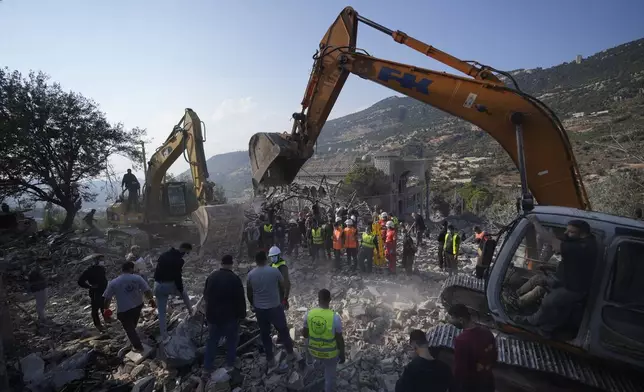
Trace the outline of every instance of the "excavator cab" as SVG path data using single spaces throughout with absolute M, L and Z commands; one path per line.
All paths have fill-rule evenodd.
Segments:
M 519 296 L 526 293 L 531 278 L 537 276 L 552 278 L 562 259 L 535 231 L 532 223 L 525 218 L 521 218 L 507 235 L 490 269 L 486 291 L 488 309 L 496 324 L 501 326 L 502 331 L 520 331 L 528 335 L 539 335 L 541 339 L 551 340 L 589 352 L 591 356 L 617 361 L 632 366 L 642 366 L 641 360 L 644 356 L 644 223 L 636 220 L 569 208 L 536 206 L 531 213 L 536 214 L 542 226 L 561 238 L 569 221 L 575 219 L 587 222 L 597 246 L 596 257 L 590 292 L 577 300 L 559 315 L 558 326 L 548 333 L 530 323 L 530 318 L 546 301 L 545 297 L 552 294 L 552 288 L 545 288 L 531 297 Z

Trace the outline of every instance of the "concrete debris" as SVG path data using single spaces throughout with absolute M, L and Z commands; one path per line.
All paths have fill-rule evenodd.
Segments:
M 277 368 L 268 370 L 255 317 L 250 311 L 241 328 L 236 369 L 229 372 L 222 368 L 203 381 L 201 375 L 208 329 L 204 319 L 203 301 L 191 296 L 196 314 L 189 318 L 181 301 L 171 300 L 167 306 L 169 339 L 161 341 L 156 310 L 144 306 L 138 329 L 146 350 L 142 353 L 132 352 L 122 327 L 114 318 L 107 324 L 107 333 L 98 333 L 91 322 L 88 291 L 76 286 L 76 279 L 89 264 L 82 261 L 88 254 L 99 252 L 106 255 L 109 279 L 118 276 L 125 249 L 109 247 L 104 238 L 83 235 L 49 236 L 39 233 L 24 243 L 3 249 L 3 261 L 7 267 L 5 273 L 10 310 L 14 318 L 14 345 L 4 347 L 19 373 L 25 390 L 46 391 L 74 385 L 70 390 L 85 391 L 131 390 L 137 392 L 166 391 L 249 391 L 253 392 L 320 391 L 323 387 L 323 367 L 306 354 L 305 340 L 300 333 L 306 311 L 317 304 L 317 292 L 324 287 L 332 292 L 331 308 L 341 315 L 347 351 L 347 363 L 338 367 L 338 390 L 357 392 L 393 391 L 402 369 L 411 359 L 407 347 L 409 329 L 429 330 L 445 313 L 437 301 L 441 285 L 447 274 L 436 266 L 437 243 L 426 239 L 416 254 L 413 275 L 407 276 L 399 265 L 397 275 L 378 272 L 367 275 L 350 272 L 345 259 L 341 271 L 334 271 L 332 260 L 310 261 L 305 249 L 300 249 L 300 259 L 286 258 L 293 287 L 289 300 L 291 307 L 286 313 L 291 335 L 306 366 L 288 361 L 282 347 L 278 344 L 276 350 Z M 25 292 L 25 275 L 38 262 L 48 280 L 49 300 L 46 311 L 50 321 L 45 324 L 37 323 L 34 298 Z M 219 267 L 218 260 L 189 255 L 184 266 L 184 285 L 190 294 L 202 294 L 206 276 Z M 476 257 L 475 247 L 466 240 L 462 247 L 463 253 L 460 258 L 460 272 L 473 273 Z M 236 271 L 244 281 L 254 262 L 244 257 L 236 265 Z M 146 255 L 154 261 L 167 247 L 149 249 Z M 223 349 L 214 364 L 218 367 L 224 366 Z

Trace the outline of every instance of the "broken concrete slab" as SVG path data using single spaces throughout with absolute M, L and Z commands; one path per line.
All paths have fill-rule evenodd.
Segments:
M 129 351 L 125 356 L 126 359 L 134 363 L 134 365 L 138 365 L 146 359 L 154 352 L 153 348 L 144 344 L 143 345 L 143 352 L 139 353 L 133 351 Z

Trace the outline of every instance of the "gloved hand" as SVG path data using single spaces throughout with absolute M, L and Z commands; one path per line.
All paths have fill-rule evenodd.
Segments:
M 290 305 L 289 304 L 287 297 L 286 299 L 285 297 L 282 301 L 282 305 L 284 309 L 284 310 L 288 310 Z
M 156 303 L 154 299 L 150 299 L 149 302 L 149 306 L 153 308 L 156 308 Z
M 108 308 L 103 310 L 103 316 L 106 320 L 111 318 L 113 313 L 112 310 Z

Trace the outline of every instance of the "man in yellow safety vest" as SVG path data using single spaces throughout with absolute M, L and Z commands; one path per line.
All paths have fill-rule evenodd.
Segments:
M 366 229 L 361 238 L 361 245 L 360 252 L 358 258 L 358 265 L 361 272 L 371 273 L 372 271 L 374 259 L 374 249 L 376 249 L 378 245 L 378 235 L 372 231 L 372 226 L 373 222 L 369 221 L 366 224 Z
M 458 261 L 458 257 L 460 245 L 460 237 L 454 226 L 450 224 L 448 228 L 447 232 L 445 236 L 443 248 L 444 254 L 444 261 L 447 268 L 450 274 L 457 272 Z
M 312 225 L 310 230 L 311 252 L 311 256 L 313 261 L 317 260 L 320 252 L 323 248 L 324 243 L 323 230 L 318 225 L 317 221 L 313 220 Z
M 312 309 L 305 315 L 304 320 L 302 334 L 308 341 L 308 348 L 310 355 L 317 360 L 322 362 L 324 366 L 325 392 L 331 392 L 335 390 L 337 363 L 341 364 L 345 362 L 345 346 L 342 334 L 342 325 L 340 316 L 329 308 L 331 297 L 329 290 L 323 289 L 318 292 L 319 307 Z

